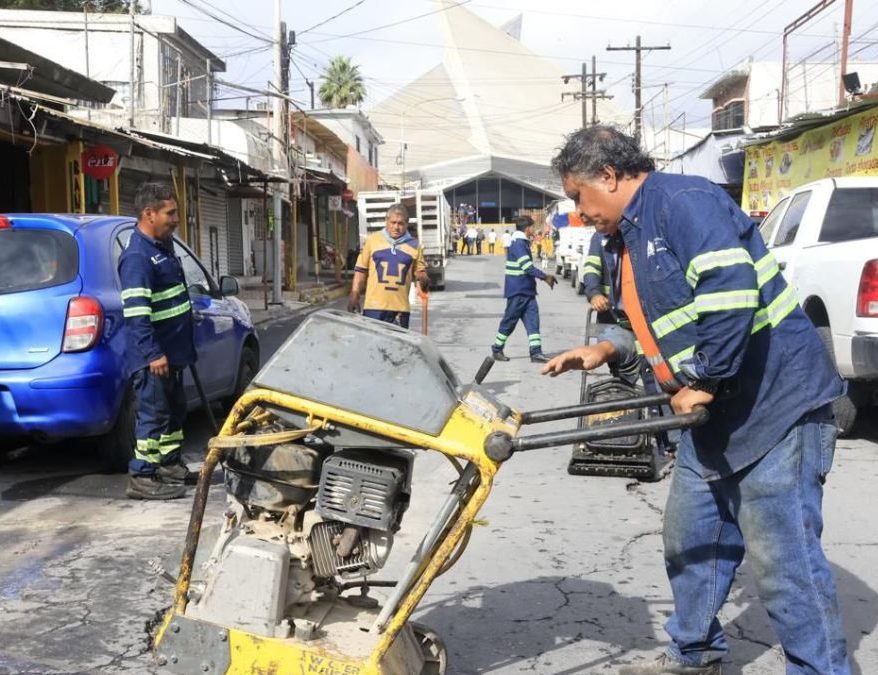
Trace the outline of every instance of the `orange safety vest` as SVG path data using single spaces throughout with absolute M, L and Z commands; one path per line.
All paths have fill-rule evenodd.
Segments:
M 627 248 L 623 247 L 620 253 L 621 279 L 621 297 L 624 310 L 630 322 L 631 327 L 648 363 L 652 369 L 659 385 L 665 391 L 674 392 L 680 389 L 680 383 L 674 376 L 648 326 L 637 292 L 633 270 Z

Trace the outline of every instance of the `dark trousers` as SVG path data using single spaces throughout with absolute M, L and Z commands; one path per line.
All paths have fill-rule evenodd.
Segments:
M 186 415 L 186 399 L 183 386 L 183 369 L 171 367 L 168 377 L 161 377 L 154 374 L 146 367 L 134 373 L 133 384 L 137 410 L 136 415 L 135 436 L 136 440 L 135 457 L 129 464 L 129 474 L 152 474 L 158 465 L 175 463 L 179 460 L 183 443 L 183 426 Z
M 531 355 L 538 354 L 542 352 L 540 329 L 539 313 L 536 296 L 522 295 L 516 295 L 507 299 L 507 305 L 499 326 L 494 345 L 491 347 L 495 351 L 502 351 L 520 319 L 523 323 L 528 336 L 529 350 Z
M 410 316 L 410 312 L 402 312 L 382 310 L 369 310 L 367 309 L 362 312 L 363 316 L 385 322 L 395 324 L 407 329 L 409 328 Z

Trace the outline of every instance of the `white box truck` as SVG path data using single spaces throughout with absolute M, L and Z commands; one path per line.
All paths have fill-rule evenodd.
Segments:
M 402 203 L 409 211 L 409 227 L 418 240 L 423 249 L 432 288 L 442 290 L 445 285 L 445 269 L 450 248 L 451 226 L 451 209 L 441 189 L 418 189 L 413 191 L 407 190 L 404 195 L 401 191 L 386 191 L 360 192 L 357 199 L 359 218 L 360 246 L 368 235 L 385 227 L 386 210 L 395 203 Z

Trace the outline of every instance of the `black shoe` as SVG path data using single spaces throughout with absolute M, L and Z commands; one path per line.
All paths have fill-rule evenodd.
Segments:
M 510 360 L 510 358 L 504 354 L 503 350 L 492 350 L 492 356 L 495 361 L 506 362 Z
M 171 485 L 194 485 L 197 480 L 197 474 L 190 471 L 182 461 L 178 461 L 180 462 L 157 466 L 155 475 L 160 482 Z
M 655 660 L 646 663 L 621 667 L 618 675 L 721 675 L 722 670 L 720 660 L 701 666 L 687 666 L 676 662 L 664 654 Z
M 538 352 L 530 355 L 530 361 L 533 363 L 546 363 L 550 361 L 550 357 L 541 352 Z
M 132 499 L 159 500 L 168 500 L 181 498 L 185 496 L 186 492 L 186 488 L 181 484 L 176 485 L 163 482 L 154 474 L 150 475 L 129 475 L 128 484 L 126 490 L 126 495 Z

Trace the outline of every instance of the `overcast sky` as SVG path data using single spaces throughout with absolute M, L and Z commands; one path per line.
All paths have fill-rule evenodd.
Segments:
M 783 28 L 816 4 L 816 0 L 739 0 L 735 2 L 706 2 L 702 0 L 624 0 L 613 3 L 578 0 L 472 0 L 460 4 L 497 26 L 523 13 L 521 40 L 530 50 L 555 62 L 565 72 L 580 73 L 581 63 L 597 56 L 598 70 L 608 72 L 604 86 L 623 110 L 633 110 L 631 87 L 635 52 L 606 51 L 606 46 L 633 45 L 638 33 L 644 45 L 670 45 L 672 49 L 643 55 L 644 113 L 660 123 L 666 113 L 672 119 L 685 112 L 687 127 L 709 127 L 710 106 L 696 98 L 715 77 L 749 57 L 759 60 L 780 60 Z M 316 81 L 332 55 L 349 56 L 363 73 L 369 96 L 366 109 L 442 61 L 442 39 L 436 13 L 440 8 L 433 0 L 283 0 L 283 19 L 298 33 L 291 87 L 293 96 L 307 108 L 309 95 L 304 79 Z M 153 13 L 179 16 L 183 28 L 227 62 L 225 79 L 263 89 L 271 78 L 271 49 L 259 36 L 271 36 L 274 0 L 152 0 Z M 835 61 L 842 29 L 844 0 L 838 0 L 790 38 L 791 60 Z M 878 1 L 854 0 L 850 58 L 878 63 Z M 203 9 L 253 35 L 247 35 L 204 14 Z M 222 107 L 245 107 L 243 99 L 218 102 Z M 669 84 L 667 112 L 664 107 L 664 84 Z M 220 96 L 232 96 L 232 91 L 221 90 Z

